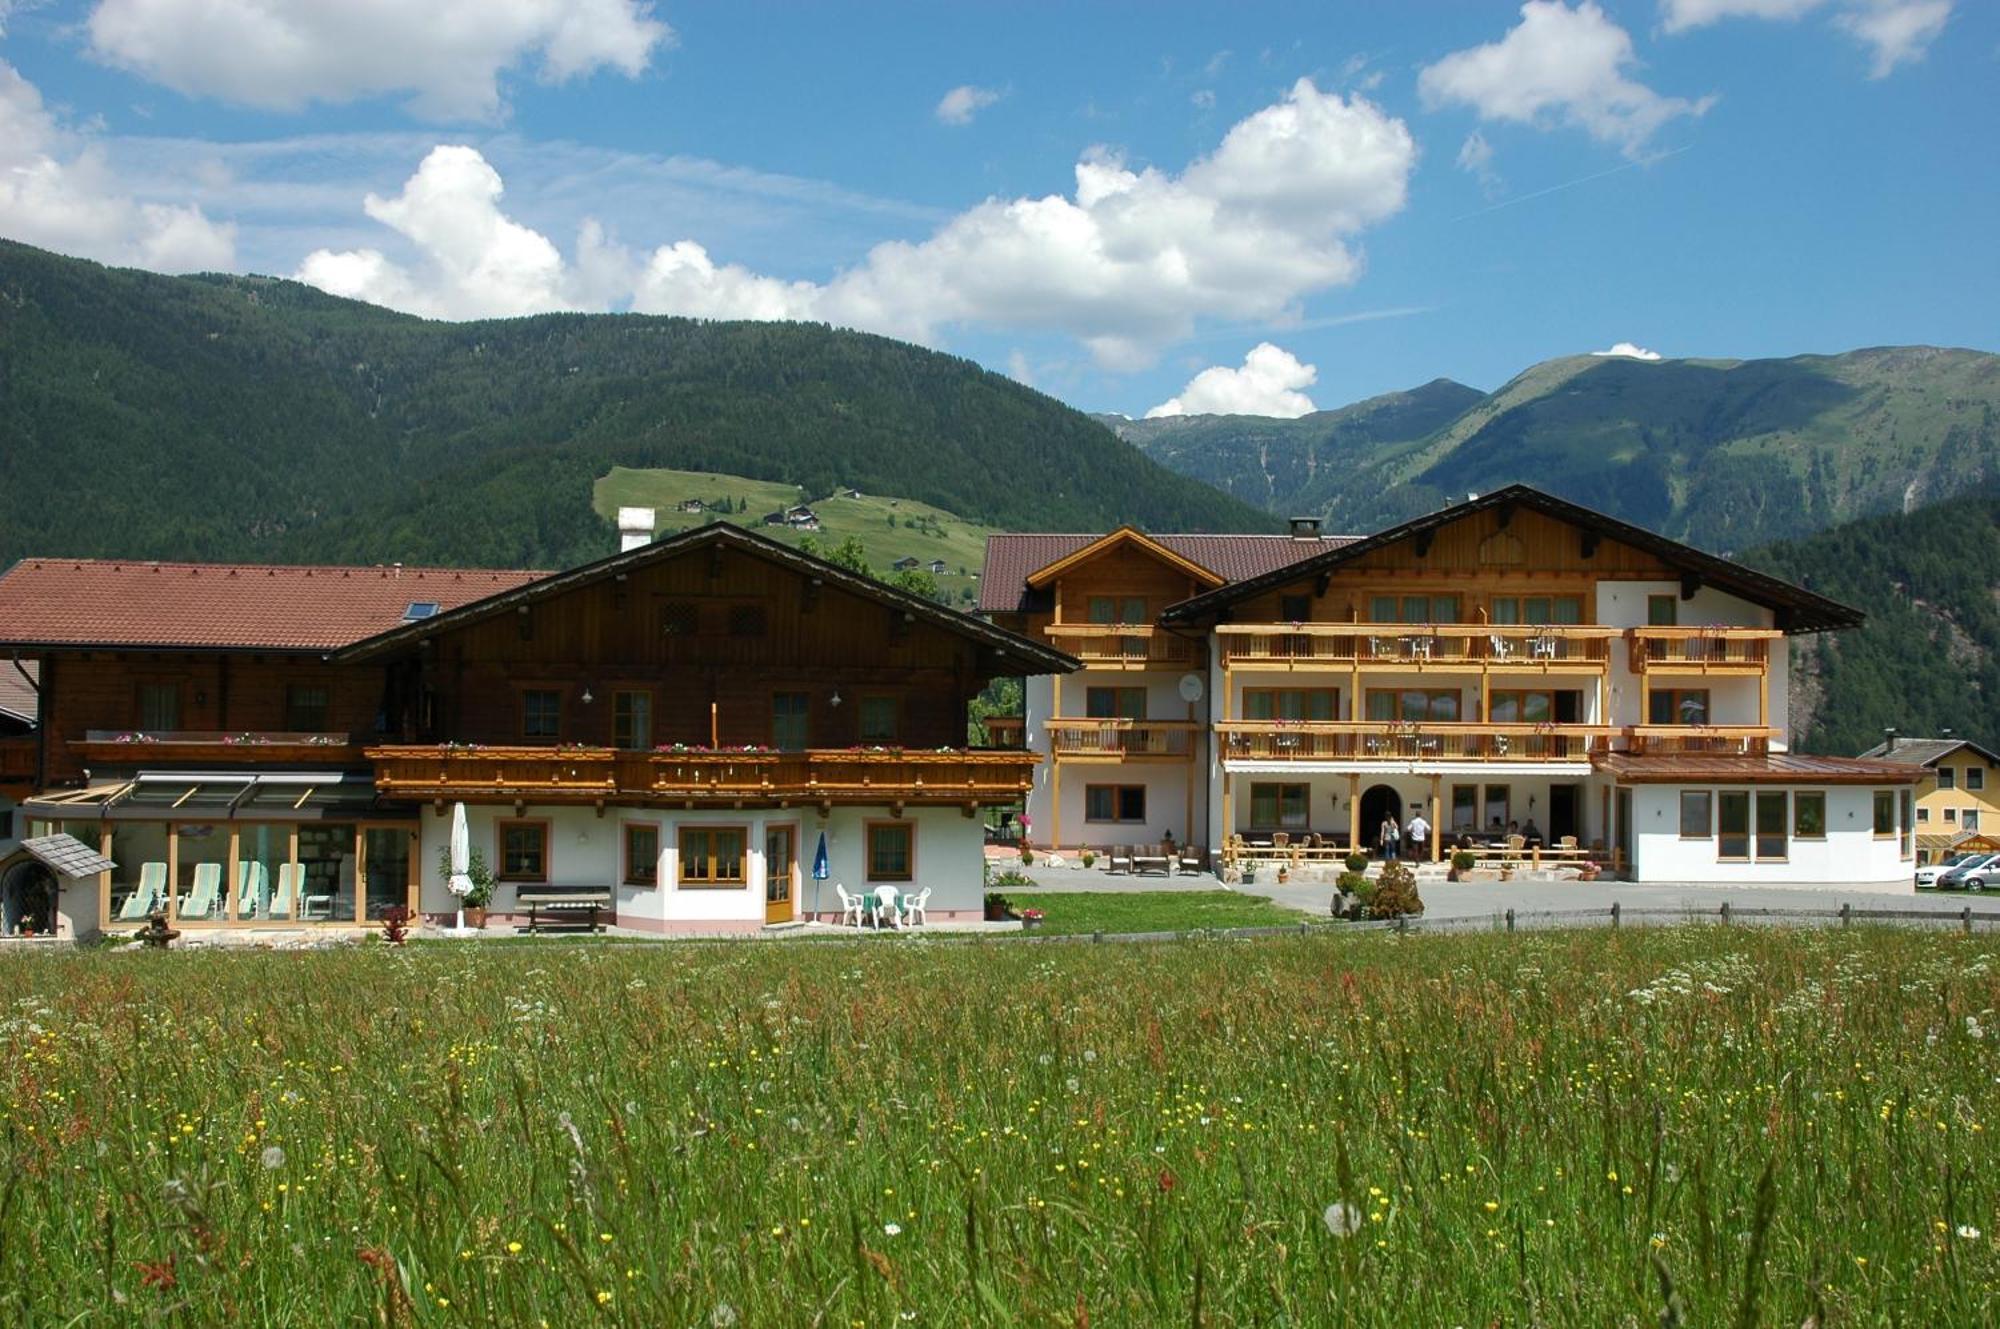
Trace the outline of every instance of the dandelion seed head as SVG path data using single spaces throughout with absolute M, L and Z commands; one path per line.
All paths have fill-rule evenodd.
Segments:
M 1330 1234 L 1337 1238 L 1350 1237 L 1362 1228 L 1364 1220 L 1359 1209 L 1342 1201 L 1328 1205 L 1323 1214 L 1323 1220 Z

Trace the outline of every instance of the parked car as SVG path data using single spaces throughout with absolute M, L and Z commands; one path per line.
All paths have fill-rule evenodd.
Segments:
M 2000 852 L 1977 855 L 1938 874 L 1935 885 L 1937 889 L 1948 890 L 1964 889 L 1983 890 L 1990 879 L 2000 883 Z
M 1919 889 L 1934 888 L 1940 875 L 1947 870 L 1967 863 L 1980 855 L 1970 851 L 1954 853 L 1943 859 L 1915 869 L 1914 885 Z

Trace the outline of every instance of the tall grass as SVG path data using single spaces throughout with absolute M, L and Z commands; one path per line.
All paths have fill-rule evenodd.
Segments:
M 1143 947 L 965 945 L 369 948 L 319 954 L 39 954 L 0 959 L 0 1321 L 37 1324 L 1208 1325 L 1461 1325 L 1976 1324 L 2000 1319 L 1994 1131 L 2000 974 L 1989 937 L 1687 930 L 1459 937 L 1337 936 Z

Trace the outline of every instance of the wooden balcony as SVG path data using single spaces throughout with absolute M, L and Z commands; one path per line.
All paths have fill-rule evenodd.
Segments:
M 1222 740 L 1222 756 L 1228 760 L 1319 762 L 1374 761 L 1585 762 L 1593 751 L 1607 750 L 1618 729 L 1570 725 L 1447 723 L 1389 724 L 1375 722 L 1228 722 L 1215 725 Z
M 1661 726 L 1631 726 L 1627 731 L 1626 749 L 1634 755 L 1716 754 L 1739 755 L 1761 755 L 1769 751 L 1770 741 L 1781 736 L 1782 730 L 1761 726 L 1702 725 Z
M 1051 624 L 1044 629 L 1053 646 L 1082 660 L 1087 668 L 1136 670 L 1167 669 L 1185 670 L 1196 662 L 1194 644 L 1186 638 L 1147 625 Z
M 150 732 L 89 730 L 83 740 L 70 743 L 68 747 L 84 761 L 99 765 L 119 766 L 203 764 L 229 766 L 249 763 L 321 766 L 359 763 L 362 749 L 348 733 L 273 731 L 162 731 Z
M 1646 627 L 1631 630 L 1630 668 L 1636 673 L 1691 674 L 1762 674 L 1769 669 L 1771 642 L 1785 635 L 1773 629 L 1676 627 Z
M 984 729 L 988 745 L 995 749 L 1010 751 L 1025 750 L 1025 717 L 1019 716 L 988 715 L 981 723 Z
M 38 736 L 31 734 L 0 738 L 0 787 L 16 790 L 33 789 L 38 773 Z
M 1233 668 L 1284 670 L 1356 667 L 1403 672 L 1448 672 L 1603 673 L 1609 658 L 1609 642 L 1623 634 L 1621 629 L 1597 626 L 1440 624 L 1434 625 L 1305 623 L 1301 624 L 1221 624 L 1215 628 L 1226 663 Z
M 1045 723 L 1054 756 L 1066 760 L 1138 761 L 1149 760 L 1186 761 L 1192 752 L 1194 735 L 1201 727 L 1193 722 L 1122 719 L 1057 719 Z
M 446 747 L 401 745 L 368 748 L 379 791 L 388 796 L 434 800 L 655 804 L 790 803 L 897 805 L 909 803 L 971 806 L 1014 802 L 1027 791 L 1038 756 L 1029 752 L 858 750 L 831 749 L 788 752 L 745 750 L 624 751 L 605 748 Z

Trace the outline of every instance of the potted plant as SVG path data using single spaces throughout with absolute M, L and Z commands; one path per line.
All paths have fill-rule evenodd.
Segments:
M 483 929 L 495 886 L 495 878 L 484 858 L 482 849 L 475 845 L 470 850 L 467 875 L 473 884 L 462 900 L 466 926 Z M 439 847 L 439 876 L 447 881 L 451 875 L 449 845 Z
M 1369 862 L 1368 855 L 1363 851 L 1356 849 L 1349 852 L 1345 860 L 1346 869 L 1351 873 L 1365 873 Z
M 1350 919 L 1361 919 L 1374 890 L 1374 884 L 1363 873 L 1348 871 L 1341 874 L 1337 880 L 1332 910 L 1334 916 Z
M 1600 873 L 1600 867 L 1595 861 L 1585 860 L 1580 863 L 1578 881 L 1594 881 L 1599 879 Z
M 1281 863 L 1277 870 L 1277 882 L 1282 885 L 1288 882 L 1289 878 L 1289 865 Z
M 1499 872 L 1499 881 L 1506 882 L 1512 880 L 1519 865 L 1516 860 L 1508 859 L 1501 862 Z
M 1446 880 L 1457 881 L 1473 869 L 1477 861 L 1476 855 L 1469 850 L 1459 849 L 1451 855 L 1451 866 Z
M 1043 911 L 1037 908 L 1022 908 L 1018 915 L 1024 930 L 1038 930 L 1043 922 Z
M 1085 849 L 1082 853 L 1080 857 L 1083 868 L 1087 870 L 1093 868 L 1097 857 L 1094 851 L 1090 849 Z
M 1035 860 L 1034 851 L 1029 847 L 1024 844 L 1020 851 L 1020 860 L 1023 866 L 1032 866 Z

